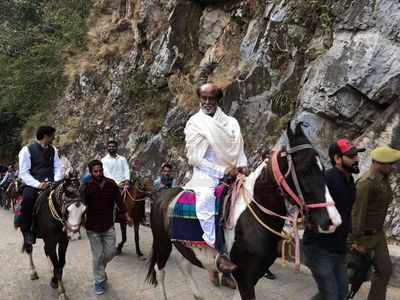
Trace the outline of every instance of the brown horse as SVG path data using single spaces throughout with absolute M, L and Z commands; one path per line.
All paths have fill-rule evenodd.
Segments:
M 122 190 L 121 194 L 125 203 L 127 207 L 129 216 L 132 218 L 134 230 L 136 251 L 138 257 L 144 256 L 140 249 L 139 240 L 139 229 L 140 223 L 143 223 L 145 218 L 145 204 L 146 198 L 150 197 L 153 190 L 153 186 L 150 181 L 145 181 L 141 182 L 138 178 L 137 180 L 131 182 L 128 189 Z M 121 231 L 122 241 L 118 244 L 117 249 L 117 255 L 121 254 L 123 246 L 127 239 L 127 224 L 119 220 L 118 215 L 116 222 L 119 222 Z
M 12 207 L 12 208 L 15 213 L 15 206 L 17 198 L 21 196 L 22 194 L 20 189 L 22 184 L 22 182 L 18 179 L 14 179 L 9 185 L 6 191 L 6 199 L 7 197 L 6 204 L 9 206 L 7 207 Z
M 224 233 L 228 252 L 232 261 L 239 267 L 233 272 L 238 288 L 235 298 L 250 300 L 255 299 L 255 285 L 277 258 L 278 254 L 278 243 L 281 239 L 281 234 L 287 214 L 286 200 L 296 204 L 308 223 L 313 225 L 317 230 L 326 232 L 333 230 L 342 222 L 329 193 L 323 174 L 323 169 L 317 153 L 304 133 L 299 123 L 294 133 L 289 125 L 287 130 L 288 144 L 278 152 L 273 155 L 273 164 L 285 177 L 277 176 L 270 163 L 263 162 L 254 172 L 247 177 L 245 184 L 253 182 L 252 186 L 247 186 L 248 197 L 239 197 L 232 207 L 230 226 L 226 227 Z M 168 211 L 173 195 L 167 195 L 161 191 L 159 198 L 153 203 L 151 214 L 151 226 L 153 234 L 152 252 L 146 281 L 157 285 L 156 266 L 159 273 L 164 299 L 167 299 L 165 287 L 165 266 L 174 245 L 184 258 L 179 260 L 180 268 L 191 283 L 195 299 L 204 299 L 191 273 L 191 263 L 211 271 L 215 270 L 215 258 L 207 248 L 196 248 L 170 239 L 170 233 Z M 297 225 L 297 217 L 293 219 Z

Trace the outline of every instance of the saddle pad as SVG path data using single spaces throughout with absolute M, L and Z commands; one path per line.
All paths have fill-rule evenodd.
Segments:
M 190 191 L 183 191 L 178 198 L 175 203 L 172 213 L 172 217 L 175 218 L 193 219 L 197 219 L 196 210 L 196 196 L 194 192 Z M 216 198 L 216 204 L 215 209 L 217 215 L 220 210 L 221 196 L 224 190 L 225 186 L 222 184 L 216 188 L 214 193 Z
M 192 246 L 203 247 L 208 247 L 208 244 L 202 239 L 203 231 L 196 214 L 196 196 L 194 192 L 190 191 L 185 191 L 178 195 L 178 199 L 172 202 L 173 207 L 171 217 L 171 239 L 174 241 L 179 241 Z M 215 189 L 216 203 L 216 214 L 219 214 L 221 199 L 225 186 L 221 185 Z

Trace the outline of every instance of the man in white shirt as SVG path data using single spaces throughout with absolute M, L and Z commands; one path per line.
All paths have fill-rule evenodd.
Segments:
M 121 187 L 129 184 L 130 178 L 130 172 L 128 163 L 126 158 L 122 156 L 117 154 L 118 146 L 118 142 L 112 140 L 107 143 L 107 148 L 108 154 L 104 157 L 101 160 L 103 164 L 104 176 L 112 179 Z
M 50 183 L 62 180 L 64 176 L 64 171 L 56 148 L 52 145 L 55 135 L 56 129 L 50 126 L 42 126 L 38 128 L 36 135 L 37 140 L 31 144 L 23 147 L 19 153 L 19 177 L 25 185 L 23 192 L 23 201 L 21 206 L 22 216 L 22 223 L 21 228 L 24 238 L 24 242 L 31 245 L 35 242 L 35 236 L 32 230 L 32 218 L 33 208 L 39 191 L 47 189 Z
M 235 177 L 240 170 L 244 173 L 248 173 L 247 166 L 247 159 L 244 152 L 244 146 L 239 124 L 236 119 L 225 114 L 218 105 L 218 101 L 223 97 L 222 91 L 214 83 L 207 83 L 200 86 L 197 91 L 200 101 L 200 111 L 191 117 L 187 123 L 185 129 L 186 152 L 189 164 L 193 166 L 193 172 L 191 180 L 184 187 L 195 191 L 196 195 L 196 213 L 204 233 L 203 236 L 204 241 L 218 254 L 215 248 L 216 243 L 215 228 L 215 201 L 214 190 L 224 175 Z M 222 272 L 232 272 L 237 267 L 225 256 L 218 255 L 217 266 Z

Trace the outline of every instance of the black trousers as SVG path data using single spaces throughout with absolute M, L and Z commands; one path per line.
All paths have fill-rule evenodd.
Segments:
M 22 222 L 21 231 L 26 232 L 31 230 L 33 216 L 33 210 L 36 200 L 38 196 L 39 190 L 35 188 L 28 186 L 26 186 L 23 191 L 23 200 L 21 205 L 22 217 Z

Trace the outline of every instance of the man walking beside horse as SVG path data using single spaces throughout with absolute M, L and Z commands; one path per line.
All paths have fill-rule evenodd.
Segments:
M 36 239 L 34 230 L 32 230 L 33 209 L 40 190 L 46 190 L 50 183 L 59 181 L 63 179 L 64 175 L 63 167 L 56 149 L 52 144 L 55 134 L 56 129 L 50 126 L 42 126 L 37 129 L 36 136 L 37 140 L 31 144 L 23 147 L 19 153 L 19 177 L 23 182 L 25 186 L 23 190 L 23 201 L 21 206 L 22 216 L 22 221 L 21 230 L 23 234 L 25 244 L 30 245 L 34 244 Z
M 91 178 L 87 183 L 82 184 L 81 189 L 81 198 L 87 206 L 87 216 L 86 225 L 87 235 L 89 239 L 93 258 L 93 271 L 95 279 L 95 294 L 100 295 L 105 292 L 105 285 L 108 278 L 105 271 L 107 265 L 112 259 L 116 252 L 116 236 L 114 228 L 114 217 L 113 213 L 115 204 L 118 206 L 120 213 L 124 215 L 125 221 L 131 224 L 132 220 L 128 215 L 126 207 L 123 201 L 118 187 L 114 180 L 108 178 L 103 175 L 103 165 L 101 161 L 97 160 L 92 160 L 88 165 Z

